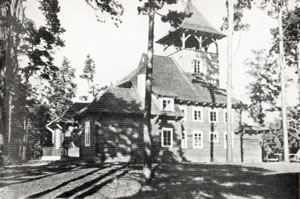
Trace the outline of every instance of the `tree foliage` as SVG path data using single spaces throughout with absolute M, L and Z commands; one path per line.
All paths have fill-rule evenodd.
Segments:
M 98 85 L 100 84 L 94 83 L 94 79 L 96 72 L 96 65 L 94 60 L 92 59 L 90 55 L 87 55 L 86 59 L 84 63 L 84 66 L 82 74 L 80 77 L 81 78 L 87 81 L 88 89 L 88 95 L 90 95 L 95 99 L 100 91 L 103 89 Z M 81 100 L 82 99 L 85 101 L 89 100 L 87 95 L 83 95 L 85 96 L 81 96 Z
M 3 120 L 1 120 L 4 131 L 7 144 L 10 137 L 12 144 L 7 145 L 20 147 L 18 143 L 12 143 L 18 140 L 24 140 L 17 135 L 24 135 L 24 122 L 30 115 L 34 115 L 35 107 L 43 102 L 38 99 L 33 99 L 36 95 L 35 89 L 30 80 L 33 76 L 35 79 L 40 78 L 48 80 L 54 79 L 58 67 L 53 64 L 55 48 L 64 46 L 64 43 L 60 36 L 65 31 L 61 26 L 58 16 L 60 9 L 58 4 L 58 0 L 39 0 L 41 11 L 45 17 L 46 24 L 37 28 L 32 20 L 28 19 L 25 15 L 24 0 L 14 1 L 5 0 L 0 3 L 1 13 L 1 22 L 0 26 L 1 30 L 1 44 L 6 48 L 1 48 L 0 88 L 1 92 L 0 101 Z M 20 65 L 19 60 L 22 58 L 27 57 L 29 61 L 27 65 Z M 44 127 L 37 124 L 36 129 L 43 129 Z M 6 148 L 9 156 L 10 151 L 19 151 Z
M 75 74 L 75 69 L 71 67 L 71 65 L 69 61 L 65 56 L 63 60 L 63 61 L 58 71 L 55 72 L 55 76 L 54 77 L 49 83 L 50 88 L 51 92 L 49 94 L 48 92 L 48 97 L 52 115 L 54 115 L 51 117 L 56 117 L 60 115 L 67 110 L 72 104 L 72 99 L 75 97 L 77 84 L 74 82 Z
M 279 69 L 275 58 L 265 50 L 256 50 L 258 51 L 252 50 L 253 57 L 246 60 L 245 64 L 251 68 L 247 73 L 253 78 L 253 80 L 247 88 L 249 91 L 249 95 L 251 103 L 249 107 L 250 108 L 250 112 L 253 118 L 262 125 L 264 124 L 264 119 L 266 115 L 266 109 L 275 109 L 276 105 L 277 99 L 280 93 L 280 86 L 279 75 L 278 71 Z
M 292 65 L 297 63 L 297 45 L 300 41 L 300 7 L 297 7 L 293 10 L 291 10 L 284 13 L 283 18 L 283 23 L 284 45 L 285 57 L 288 65 Z M 278 39 L 278 28 L 274 28 L 270 30 L 273 37 L 273 45 L 270 51 L 279 52 Z

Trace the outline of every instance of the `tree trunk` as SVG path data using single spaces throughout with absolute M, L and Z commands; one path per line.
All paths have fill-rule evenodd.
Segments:
M 149 21 L 148 42 L 147 64 L 146 71 L 146 84 L 144 111 L 143 131 L 144 149 L 144 169 L 143 167 L 144 177 L 146 182 L 151 180 L 152 172 L 152 151 L 151 130 L 151 108 L 152 80 L 153 58 L 153 53 L 154 49 L 153 44 L 154 44 L 153 39 L 154 41 L 154 15 L 155 13 L 153 8 L 150 8 L 149 15 Z
M 279 38 L 279 60 L 281 72 L 281 93 L 282 113 L 282 119 L 283 135 L 284 155 L 284 160 L 285 162 L 289 162 L 289 147 L 288 138 L 287 123 L 286 104 L 286 89 L 285 70 L 285 60 L 284 56 L 283 37 L 282 18 L 282 5 L 280 5 L 279 8 L 278 18 Z
M 232 162 L 233 160 L 232 139 L 232 92 L 232 47 L 233 27 L 233 0 L 228 0 L 227 2 L 228 25 L 228 33 L 227 54 L 227 117 L 228 115 L 227 124 L 227 145 L 226 158 L 227 162 Z

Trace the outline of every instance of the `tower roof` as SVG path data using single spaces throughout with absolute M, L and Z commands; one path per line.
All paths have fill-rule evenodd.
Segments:
M 198 9 L 189 1 L 185 10 L 186 13 L 192 13 L 191 17 L 186 17 L 177 29 L 176 31 L 170 32 L 165 36 L 156 42 L 161 44 L 168 45 L 178 45 L 182 42 L 178 41 L 180 37 L 181 32 L 192 33 L 198 36 L 202 36 L 217 40 L 218 39 L 224 38 L 225 36 L 222 32 L 212 26 Z M 208 41 L 207 40 L 208 44 L 212 42 L 213 41 Z
M 215 28 L 211 25 L 197 8 L 189 1 L 185 10 L 186 13 L 192 13 L 192 16 L 190 17 L 186 17 L 180 26 L 181 29 L 193 30 L 206 33 L 210 33 L 220 37 L 224 37 L 225 35 L 220 31 Z

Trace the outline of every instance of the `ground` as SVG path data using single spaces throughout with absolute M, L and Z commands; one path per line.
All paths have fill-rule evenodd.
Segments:
M 296 163 L 287 164 L 279 163 L 272 163 L 256 165 L 232 165 L 210 164 L 161 164 L 156 167 L 155 176 L 150 184 L 146 185 L 142 184 L 142 171 L 140 166 L 127 165 L 123 164 L 106 164 L 102 165 L 92 164 L 79 164 L 74 162 L 68 163 L 55 162 L 42 165 L 33 165 L 13 166 L 0 170 L 0 198 L 106 198 L 231 198 L 251 198 L 255 199 L 266 198 L 298 198 L 298 184 L 299 180 L 297 174 L 300 170 L 300 165 Z

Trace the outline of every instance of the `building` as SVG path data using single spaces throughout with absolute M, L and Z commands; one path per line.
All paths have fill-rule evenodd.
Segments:
M 55 119 L 47 124 L 46 127 L 48 130 L 49 136 L 49 142 L 45 143 L 42 147 L 42 160 L 58 160 L 62 159 L 63 153 L 63 146 L 62 146 L 64 138 L 64 133 L 66 129 L 66 124 L 68 123 L 73 125 L 75 122 L 74 117 L 78 112 L 86 107 L 88 103 L 74 103 L 71 107 L 60 116 Z M 73 149 L 69 149 L 69 156 L 74 157 L 78 157 L 79 155 L 79 148 L 75 148 Z M 75 140 L 74 141 L 76 142 L 76 138 L 74 138 Z M 74 132 L 74 134 L 76 130 L 75 128 Z M 75 143 L 78 145 L 80 144 Z
M 186 18 L 178 29 L 157 41 L 160 45 L 176 47 L 177 51 L 167 56 L 154 55 L 153 67 L 152 106 L 152 127 L 153 155 L 154 161 L 174 161 L 205 162 L 211 161 L 222 162 L 226 161 L 227 135 L 226 126 L 227 122 L 232 122 L 234 131 L 232 140 L 234 161 L 241 162 L 244 156 L 240 124 L 241 120 L 240 101 L 233 99 L 233 121 L 227 121 L 226 102 L 226 91 L 219 88 L 219 69 L 218 40 L 226 37 L 221 32 L 211 26 L 197 8 L 189 3 L 187 9 L 193 13 L 190 18 Z M 148 57 L 143 53 L 138 67 L 124 78 L 115 86 L 110 88 L 98 99 L 88 105 L 87 109 L 80 114 L 78 118 L 82 123 L 83 131 L 81 140 L 80 157 L 85 158 L 99 159 L 103 161 L 123 161 L 138 162 L 142 161 L 143 147 L 142 127 L 143 115 L 143 103 L 145 95 L 145 71 Z M 261 153 L 260 148 L 256 147 L 257 152 L 247 156 L 247 161 L 261 161 Z M 255 136 L 255 144 L 259 144 Z M 251 135 L 247 139 L 252 140 Z

